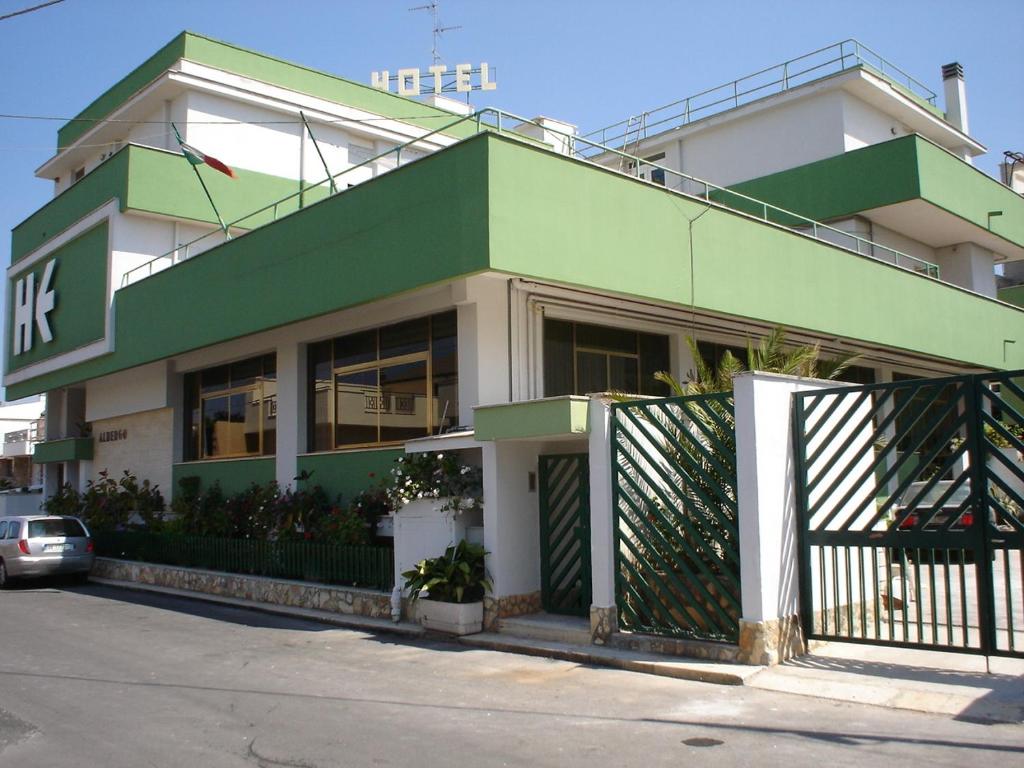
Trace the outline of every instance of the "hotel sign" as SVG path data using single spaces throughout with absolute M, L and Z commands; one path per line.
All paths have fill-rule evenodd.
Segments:
M 13 299 L 13 338 L 12 351 L 15 356 L 31 350 L 33 343 L 33 321 L 43 343 L 50 343 L 54 337 L 47 315 L 55 308 L 56 294 L 52 287 L 53 275 L 58 260 L 52 259 L 46 264 L 37 291 L 35 285 L 35 273 L 31 272 L 16 281 Z
M 388 70 L 371 72 L 371 86 L 391 93 L 393 82 L 399 95 L 408 96 L 417 96 L 431 93 L 438 94 L 445 92 L 469 92 L 474 90 L 487 91 L 495 90 L 497 86 L 488 64 L 483 61 L 476 69 L 470 64 L 458 64 L 452 69 L 445 65 L 439 64 L 431 66 L 424 72 L 417 68 L 403 68 L 398 70 L 396 75 L 392 76 Z

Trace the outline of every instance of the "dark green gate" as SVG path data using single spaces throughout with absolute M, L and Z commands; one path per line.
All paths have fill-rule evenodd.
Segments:
M 737 642 L 740 611 L 740 562 L 737 519 L 735 421 L 732 394 L 718 394 L 615 403 L 612 407 L 611 433 L 616 545 L 616 599 L 621 629 L 677 637 Z
M 1024 447 L 1024 371 L 808 391 L 795 395 L 794 423 L 797 500 L 801 525 L 801 613 L 808 638 L 1007 655 L 1024 655 L 1024 469 L 1019 458 Z
M 539 455 L 540 522 L 542 601 L 545 611 L 557 614 L 585 616 L 589 615 L 592 591 L 590 548 L 589 467 L 588 454 Z

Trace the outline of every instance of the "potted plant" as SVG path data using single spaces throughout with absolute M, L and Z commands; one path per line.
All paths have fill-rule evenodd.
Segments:
M 483 624 L 483 597 L 491 588 L 491 583 L 486 574 L 484 563 L 486 552 L 483 547 L 463 541 L 447 548 L 442 556 L 423 559 L 416 567 L 402 574 L 411 599 L 417 602 L 420 621 L 425 628 L 462 635 L 480 632 Z

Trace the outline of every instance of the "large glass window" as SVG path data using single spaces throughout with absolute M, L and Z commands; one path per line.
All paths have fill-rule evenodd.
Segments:
M 223 458 L 274 454 L 276 449 L 276 356 L 270 354 L 187 374 L 185 378 L 186 459 Z
M 614 391 L 646 395 L 668 395 L 667 387 L 653 378 L 655 372 L 669 370 L 669 337 L 609 327 L 549 319 L 544 320 L 544 394 L 548 396 Z
M 310 390 L 310 450 L 319 451 L 391 444 L 442 432 L 458 425 L 456 312 L 443 313 L 344 336 L 312 345 L 309 351 Z

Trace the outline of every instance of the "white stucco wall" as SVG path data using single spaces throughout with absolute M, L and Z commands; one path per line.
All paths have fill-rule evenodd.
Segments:
M 540 548 L 538 491 L 529 489 L 529 474 L 537 472 L 537 455 L 543 451 L 541 444 L 529 441 L 508 441 L 483 443 L 484 517 L 484 543 L 488 552 L 487 567 L 493 581 L 495 597 L 533 593 L 540 590 Z
M 91 380 L 86 383 L 86 420 L 91 422 L 168 407 L 168 364 L 165 360 L 153 363 Z
M 145 479 L 158 486 L 165 499 L 169 500 L 172 490 L 172 432 L 174 425 L 173 410 L 168 408 L 147 411 L 93 421 L 94 452 L 89 479 L 96 479 L 100 471 L 106 470 L 112 478 L 119 479 L 125 470 L 134 473 L 140 482 Z M 109 433 L 117 435 L 117 439 L 104 439 Z
M 842 102 L 845 151 L 850 151 L 905 135 L 911 132 L 905 125 L 890 115 L 847 92 L 841 92 Z
M 645 146 L 642 154 L 646 157 L 661 151 L 667 153 L 662 163 L 679 162 L 684 173 L 724 186 L 766 175 L 842 153 L 845 148 L 843 98 L 841 91 L 813 94 L 741 117 L 727 116 L 712 118 L 705 124 L 684 130 L 678 145 L 675 139 L 656 146 Z

